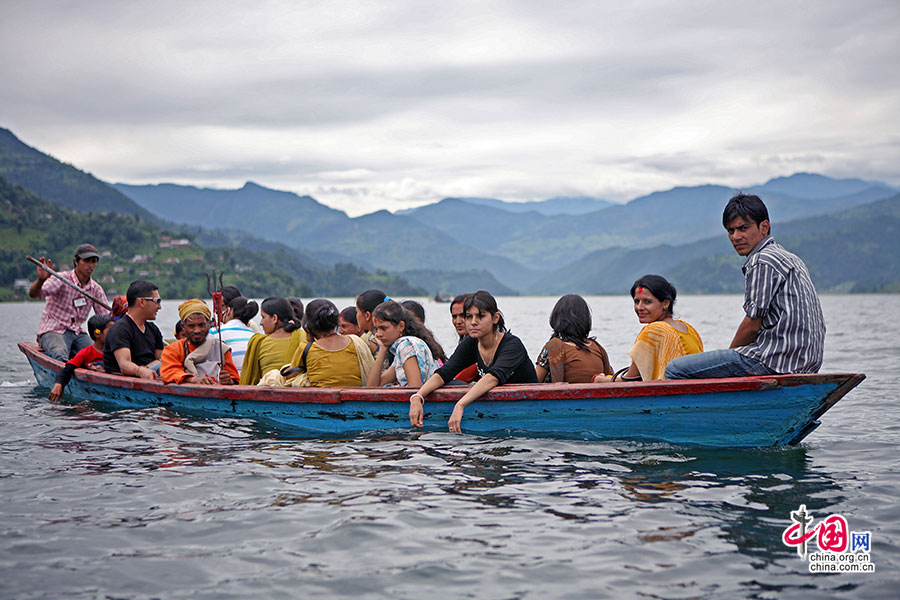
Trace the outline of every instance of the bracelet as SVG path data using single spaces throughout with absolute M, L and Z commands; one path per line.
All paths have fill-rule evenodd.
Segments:
M 423 405 L 424 404 L 425 398 L 420 393 L 416 392 L 410 396 L 410 400 L 411 400 L 416 397 L 419 397 L 422 401 Z

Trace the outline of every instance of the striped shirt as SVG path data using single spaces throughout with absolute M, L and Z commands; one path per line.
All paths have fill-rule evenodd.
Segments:
M 110 315 L 107 309 L 86 298 L 75 290 L 52 276 L 43 283 L 40 292 L 40 297 L 46 299 L 38 332 L 38 336 L 47 332 L 64 333 L 68 330 L 77 333 L 85 333 L 84 324 L 88 318 L 92 309 L 96 315 Z M 73 270 L 59 272 L 60 276 L 100 300 L 106 300 L 105 292 L 99 284 L 91 278 L 86 285 L 82 286 Z
M 232 319 L 222 325 L 222 342 L 231 348 L 233 361 L 239 372 L 242 368 L 242 365 L 248 346 L 250 338 L 254 335 L 254 331 L 238 319 Z M 218 335 L 215 328 L 210 328 L 210 335 Z
M 817 373 L 823 361 L 825 324 L 820 302 L 806 266 L 802 260 L 775 242 L 774 238 L 768 236 L 761 240 L 749 255 L 742 268 L 745 278 L 745 296 L 744 309 L 748 318 L 762 318 L 761 328 L 753 343 L 734 349 L 741 354 L 756 359 L 778 373 Z

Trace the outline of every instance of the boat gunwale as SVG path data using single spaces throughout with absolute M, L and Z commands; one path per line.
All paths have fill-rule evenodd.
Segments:
M 818 418 L 865 378 L 865 374 L 847 373 L 831 374 L 802 374 L 772 375 L 719 379 L 701 379 L 670 381 L 640 381 L 611 384 L 506 384 L 495 388 L 480 398 L 479 402 L 497 402 L 549 400 L 605 399 L 760 391 L 803 385 L 819 385 L 832 383 L 837 386 L 823 401 L 813 418 Z M 171 384 L 77 368 L 74 377 L 82 382 L 122 389 L 133 389 L 148 393 L 189 397 L 213 397 L 228 401 L 336 404 L 347 402 L 383 402 L 406 403 L 414 388 L 275 388 L 259 386 L 228 386 L 181 384 Z M 58 372 L 64 363 L 48 357 L 34 342 L 19 342 L 18 347 L 29 359 L 54 372 Z M 456 402 L 467 392 L 468 386 L 446 386 L 429 395 L 426 402 Z

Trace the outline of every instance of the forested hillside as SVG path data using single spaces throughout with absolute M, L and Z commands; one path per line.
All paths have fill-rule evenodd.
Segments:
M 216 270 L 225 272 L 224 283 L 236 285 L 249 297 L 262 297 L 270 295 L 325 296 L 350 296 L 372 287 L 378 287 L 399 295 L 424 295 L 426 291 L 408 283 L 405 279 L 382 272 L 371 274 L 354 265 L 340 264 L 324 270 L 306 265 L 288 250 L 254 251 L 241 248 L 202 248 L 190 236 L 163 229 L 136 216 L 111 213 L 80 213 L 58 206 L 0 177 L 0 299 L 22 299 L 27 293 L 27 286 L 13 287 L 16 280 L 31 282 L 35 276 L 35 267 L 25 260 L 26 254 L 50 256 L 61 271 L 69 267 L 76 245 L 86 242 L 94 243 L 103 256 L 94 276 L 109 294 L 124 293 L 129 282 L 140 277 L 157 282 L 164 297 L 179 298 L 207 295 L 205 273 Z

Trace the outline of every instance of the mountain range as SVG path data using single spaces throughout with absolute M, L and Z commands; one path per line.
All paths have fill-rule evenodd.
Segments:
M 736 189 L 713 185 L 679 187 L 649 194 L 620 205 L 589 197 L 558 197 L 539 202 L 510 202 L 489 198 L 450 198 L 395 214 L 380 210 L 354 219 L 307 196 L 267 188 L 252 181 L 235 190 L 208 189 L 164 183 L 155 185 L 106 184 L 19 141 L 10 131 L 0 129 L 0 175 L 39 195 L 75 210 L 123 212 L 187 234 L 200 245 L 279 253 L 323 274 L 340 264 L 354 264 L 364 272 L 393 273 L 424 290 L 449 294 L 483 287 L 497 294 L 619 293 L 644 272 L 658 272 L 676 279 L 682 292 L 740 291 L 740 259 L 732 251 L 721 226 L 721 209 Z M 897 287 L 897 253 L 890 254 L 877 267 L 869 261 L 878 245 L 893 248 L 891 240 L 875 226 L 880 221 L 888 232 L 893 225 L 897 190 L 881 182 L 856 179 L 835 179 L 812 173 L 799 173 L 743 188 L 762 197 L 769 207 L 776 238 L 791 250 L 808 252 L 815 280 L 822 290 L 883 291 Z

